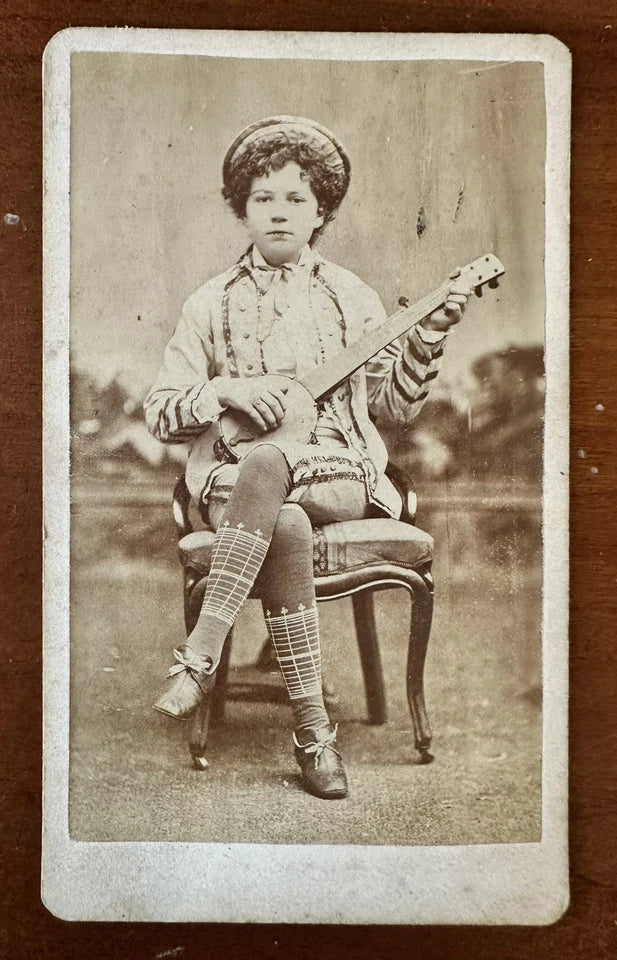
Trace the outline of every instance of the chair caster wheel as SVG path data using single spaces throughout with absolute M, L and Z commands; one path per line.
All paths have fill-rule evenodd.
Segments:
M 207 759 L 203 756 L 193 756 L 193 765 L 196 770 L 202 771 L 207 769 L 209 765 Z

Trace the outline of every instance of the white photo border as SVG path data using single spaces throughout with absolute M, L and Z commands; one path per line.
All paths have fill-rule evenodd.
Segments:
M 44 285 L 44 766 L 42 898 L 51 913 L 70 920 L 386 924 L 547 924 L 555 921 L 568 906 L 567 814 L 569 350 L 569 184 L 571 55 L 554 37 L 510 34 L 376 34 L 157 30 L 126 28 L 70 28 L 53 36 L 44 54 Z M 546 309 L 545 345 L 546 387 L 543 514 L 543 627 L 542 631 L 543 713 L 542 834 L 540 843 L 452 846 L 426 846 L 294 845 L 113 842 L 76 842 L 69 837 L 69 592 L 70 496 L 69 484 L 70 60 L 76 52 L 95 52 L 254 58 L 357 60 L 465 60 L 495 62 L 539 61 L 544 64 L 547 127 L 545 253 Z M 193 895 L 186 897 L 188 876 Z

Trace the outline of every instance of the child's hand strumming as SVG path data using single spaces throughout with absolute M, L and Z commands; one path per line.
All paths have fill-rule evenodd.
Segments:
M 285 415 L 285 396 L 287 389 L 284 377 L 273 375 L 265 375 L 247 378 L 221 377 L 217 384 L 217 397 L 221 406 L 235 409 L 247 414 L 256 425 L 264 432 L 275 429 L 280 425 Z

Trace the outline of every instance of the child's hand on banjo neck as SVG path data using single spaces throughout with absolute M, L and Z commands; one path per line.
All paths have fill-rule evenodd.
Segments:
M 450 289 L 447 300 L 442 307 L 423 319 L 420 325 L 426 329 L 446 333 L 454 325 L 460 322 L 467 305 L 467 301 L 474 291 L 467 280 L 459 279 L 462 269 L 458 267 L 451 272 L 450 277 L 454 282 L 450 285 Z
M 217 387 L 217 397 L 221 406 L 235 409 L 247 415 L 263 433 L 278 428 L 282 422 L 286 411 L 285 393 L 289 390 L 284 377 L 275 375 L 263 375 L 249 378 L 227 377 L 220 377 Z

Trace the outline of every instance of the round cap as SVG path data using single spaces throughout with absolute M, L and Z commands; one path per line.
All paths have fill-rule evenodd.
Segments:
M 317 148 L 323 159 L 332 169 L 341 172 L 344 184 L 343 194 L 346 192 L 350 175 L 350 163 L 344 147 L 335 135 L 321 124 L 306 118 L 291 116 L 274 116 L 257 121 L 246 127 L 235 139 L 227 151 L 223 165 L 223 183 L 228 186 L 234 167 L 257 142 L 271 142 L 273 146 L 288 144 L 306 143 Z

